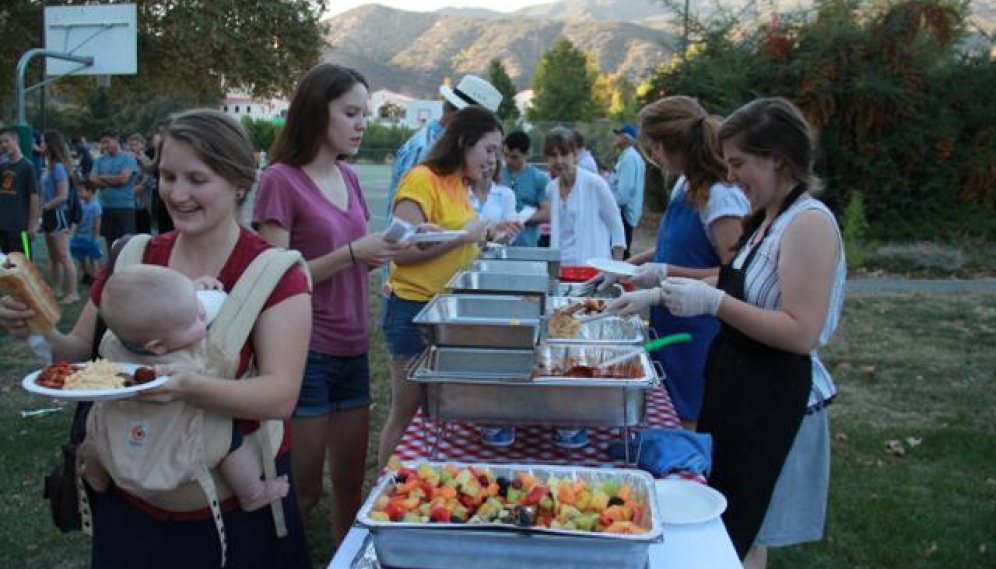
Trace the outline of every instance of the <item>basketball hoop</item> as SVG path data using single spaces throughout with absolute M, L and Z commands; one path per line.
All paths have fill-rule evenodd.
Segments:
M 99 88 L 109 88 L 111 84 L 111 75 L 95 75 L 97 86 Z

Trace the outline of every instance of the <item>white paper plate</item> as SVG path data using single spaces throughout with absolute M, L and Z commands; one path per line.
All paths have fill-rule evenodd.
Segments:
M 627 277 L 631 277 L 635 275 L 638 266 L 626 262 L 609 259 L 595 258 L 587 260 L 586 264 L 590 267 L 594 268 L 604 273 L 616 276 Z
M 706 485 L 694 481 L 673 479 L 664 479 L 655 482 L 658 503 L 663 523 L 673 524 L 692 524 L 705 522 L 718 517 L 724 512 L 727 506 L 727 501 L 721 493 Z
M 451 231 L 438 231 L 418 233 L 413 234 L 408 240 L 413 243 L 440 243 L 449 242 L 464 237 L 468 233 L 464 230 L 453 230 Z
M 516 216 L 516 220 L 521 223 L 525 224 L 533 215 L 537 210 L 537 208 L 532 206 L 524 206 L 523 209 L 518 212 Z
M 156 388 L 168 382 L 169 376 L 161 376 L 147 383 L 116 389 L 94 390 L 72 390 L 47 388 L 34 383 L 41 370 L 38 370 L 26 376 L 22 381 L 22 386 L 28 391 L 35 394 L 57 399 L 73 401 L 101 401 L 128 398 L 140 392 Z M 142 366 L 136 364 L 118 363 L 119 369 L 124 372 L 133 374 L 136 369 Z

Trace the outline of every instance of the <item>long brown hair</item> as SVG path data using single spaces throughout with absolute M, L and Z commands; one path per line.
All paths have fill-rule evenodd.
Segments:
M 640 136 L 645 146 L 648 141 L 659 142 L 670 152 L 680 155 L 684 161 L 684 175 L 689 186 L 685 198 L 697 211 L 701 211 L 708 202 L 710 187 L 726 180 L 726 167 L 723 160 L 718 136 L 720 127 L 718 118 L 710 116 L 695 98 L 684 96 L 670 96 L 647 105 L 640 111 L 638 119 Z
M 341 97 L 358 83 L 369 89 L 367 81 L 357 70 L 328 63 L 322 63 L 312 68 L 298 84 L 287 112 L 286 121 L 278 138 L 271 149 L 271 163 L 284 163 L 295 166 L 302 166 L 311 162 L 316 158 L 325 139 L 330 120 L 329 111 L 329 103 Z
M 45 146 L 45 153 L 48 160 L 48 167 L 50 171 L 54 172 L 55 162 L 63 163 L 67 176 L 72 176 L 72 165 L 68 153 L 64 138 L 61 132 L 57 130 L 46 130 L 43 135 L 43 139 Z
M 465 153 L 482 139 L 486 135 L 492 132 L 504 133 L 502 124 L 495 114 L 483 107 L 476 105 L 468 105 L 456 113 L 442 135 L 435 143 L 429 152 L 420 163 L 426 166 L 437 175 L 446 176 L 454 174 L 463 167 Z

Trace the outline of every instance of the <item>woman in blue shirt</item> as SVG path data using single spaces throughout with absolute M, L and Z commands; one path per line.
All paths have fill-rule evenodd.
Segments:
M 741 220 L 749 211 L 749 202 L 738 187 L 725 183 L 726 169 L 718 141 L 719 121 L 709 115 L 694 98 L 673 95 L 646 106 L 639 115 L 640 136 L 646 142 L 657 165 L 680 175 L 658 230 L 656 248 L 630 258 L 629 262 L 640 265 L 631 282 L 645 290 L 623 297 L 614 308 L 623 313 L 638 312 L 652 303 L 641 303 L 667 275 L 701 279 L 717 275 L 720 265 L 728 262 L 742 230 Z M 678 318 L 661 306 L 652 306 L 651 311 L 651 326 L 659 336 L 688 331 L 694 338 L 693 342 L 673 345 L 652 354 L 665 370 L 665 382 L 679 418 L 686 427 L 693 428 L 701 409 L 704 383 L 703 372 L 708 348 L 719 328 L 718 320 L 708 315 L 692 318 Z
M 55 130 L 49 130 L 43 134 L 43 143 L 46 165 L 41 172 L 41 191 L 40 208 L 46 244 L 49 254 L 53 290 L 57 296 L 62 296 L 61 303 L 72 303 L 80 300 L 77 289 L 77 272 L 69 250 L 69 231 L 71 227 L 68 204 L 71 164 L 68 151 L 62 134 Z

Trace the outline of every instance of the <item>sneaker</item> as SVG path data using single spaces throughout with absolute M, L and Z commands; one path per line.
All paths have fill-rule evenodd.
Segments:
M 501 427 L 495 428 L 483 427 L 481 430 L 481 442 L 486 445 L 496 447 L 507 447 L 512 445 L 515 441 L 515 427 Z
M 587 430 L 583 428 L 581 429 L 556 429 L 552 437 L 552 441 L 556 446 L 567 449 L 577 449 L 585 446 L 588 442 Z

